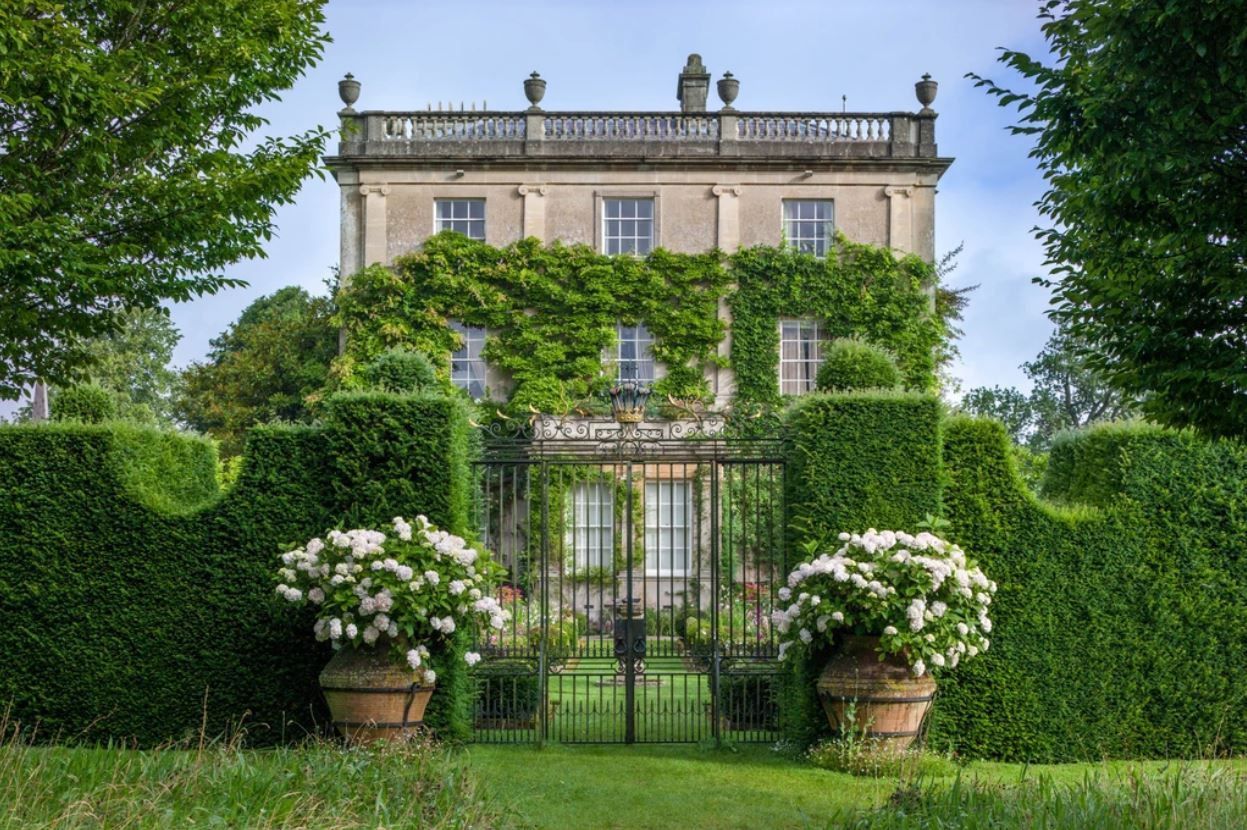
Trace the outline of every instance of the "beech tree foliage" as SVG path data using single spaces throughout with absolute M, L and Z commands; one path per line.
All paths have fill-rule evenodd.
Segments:
M 30 0 L 0 4 L 0 397 L 14 398 L 35 379 L 65 386 L 82 377 L 92 358 L 84 340 L 119 330 L 125 309 L 149 309 L 242 284 L 223 270 L 239 260 L 264 255 L 263 244 L 272 235 L 274 207 L 290 202 L 320 157 L 326 133 L 318 128 L 287 138 L 259 137 L 265 121 L 253 112 L 256 105 L 275 99 L 319 59 L 328 37 L 321 29 L 323 0 Z
M 1127 396 L 1140 399 L 1146 416 L 1164 424 L 1194 427 L 1208 435 L 1247 435 L 1247 0 L 1050 0 L 1040 8 L 1051 59 L 1005 49 L 1000 60 L 1028 81 L 1031 89 L 1016 90 L 973 75 L 1003 106 L 1016 106 L 1021 117 L 1013 132 L 1035 137 L 1032 153 L 1049 186 L 1037 206 L 1051 225 L 1038 231 L 1052 276 L 1038 281 L 1052 289 L 1054 321 L 1083 343 L 1087 363 Z

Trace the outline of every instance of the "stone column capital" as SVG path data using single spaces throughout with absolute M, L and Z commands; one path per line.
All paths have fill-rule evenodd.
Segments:
M 907 198 L 912 197 L 912 186 L 901 186 L 889 185 L 884 187 L 883 191 L 885 196 L 889 198 L 897 196 L 902 196 Z
M 548 192 L 548 185 L 544 184 L 520 184 L 517 189 L 518 196 L 527 196 L 531 194 L 542 196 L 546 196 Z
M 359 193 L 363 196 L 368 196 L 372 194 L 376 194 L 382 196 L 388 196 L 390 189 L 389 185 L 366 185 L 359 185 Z
M 742 191 L 741 185 L 738 184 L 734 185 L 717 185 L 713 186 L 712 191 L 713 195 L 720 197 L 729 194 L 739 197 Z

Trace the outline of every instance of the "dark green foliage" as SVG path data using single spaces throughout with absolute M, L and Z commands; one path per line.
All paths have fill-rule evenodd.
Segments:
M 198 733 L 201 723 L 214 735 L 243 718 L 253 739 L 262 743 L 296 737 L 327 722 L 316 678 L 328 655 L 327 646 L 312 641 L 310 617 L 273 596 L 273 575 L 278 553 L 354 516 L 378 522 L 423 511 L 448 528 L 465 528 L 466 460 L 463 456 L 466 417 L 458 401 L 377 395 L 338 400 L 325 427 L 262 427 L 252 430 L 237 480 L 223 496 L 215 492 L 215 455 L 207 441 L 134 426 L 56 424 L 0 428 L 0 618 L 0 705 L 13 704 L 12 717 L 40 727 L 40 735 L 73 739 L 125 738 L 149 745 Z M 425 719 L 444 736 L 460 740 L 470 735 L 468 676 L 461 655 L 467 644 L 460 640 L 432 659 L 439 683 Z M 401 487 L 371 490 L 369 480 L 403 479 Z M 346 440 L 349 428 L 363 431 L 358 441 Z M 348 420 L 350 427 L 332 422 L 334 413 Z
M 108 391 L 99 386 L 87 384 L 60 389 L 50 402 L 52 419 L 60 421 L 73 421 L 81 423 L 99 423 L 116 418 L 117 413 L 115 400 Z
M 1247 280 L 1243 276 L 1247 254 L 1247 71 L 1246 3 L 1242 0 L 1047 0 L 1039 7 L 1046 44 L 1034 55 L 1004 49 L 999 59 L 1023 79 L 1017 90 L 978 79 L 1005 106 L 1018 108 L 1019 122 L 1014 131 L 1034 141 L 1032 154 L 1049 187 L 1037 205 L 1050 224 L 1037 232 L 1054 276 L 1040 282 L 1053 290 L 1053 318 L 1082 342 L 1087 363 L 1130 399 L 1140 399 L 1147 418 L 1173 426 L 1192 426 L 1209 435 L 1247 436 L 1247 338 Z
M 919 391 L 933 391 L 936 384 L 936 355 L 946 336 L 943 320 L 931 311 L 930 290 L 935 281 L 934 268 L 914 255 L 899 259 L 888 249 L 852 243 L 840 236 L 834 251 L 822 260 L 787 249 L 757 247 L 743 250 L 730 257 L 730 272 L 737 282 L 737 289 L 727 297 L 732 315 L 731 363 L 736 377 L 738 402 L 748 406 L 780 403 L 778 375 L 780 317 L 816 317 L 830 335 L 837 337 L 859 336 L 888 349 L 896 356 L 906 388 Z
M 467 404 L 450 396 L 403 396 L 377 392 L 335 394 L 325 401 L 327 450 L 331 493 L 342 520 L 349 526 L 380 526 L 398 516 L 410 518 L 420 512 L 439 527 L 460 535 L 468 533 L 467 521 L 470 496 Z
M 338 329 L 329 321 L 334 308 L 328 298 L 311 296 L 302 288 L 290 286 L 253 301 L 227 330 L 212 340 L 207 362 L 191 364 L 182 374 L 183 390 L 176 403 L 177 416 L 191 427 L 208 433 L 221 442 L 222 453 L 231 456 L 240 452 L 247 430 L 258 424 L 276 421 L 309 421 L 311 416 L 310 402 L 318 399 L 329 378 L 330 363 L 338 351 Z
M 1007 435 L 999 423 L 957 417 L 943 427 L 942 469 L 936 403 L 894 394 L 811 396 L 794 408 L 788 419 L 789 469 L 788 504 L 796 541 L 871 527 L 915 530 L 918 518 L 942 504 L 952 528 L 944 534 L 963 546 L 1001 586 L 992 607 L 992 646 L 988 653 L 940 676 L 940 692 L 930 723 L 932 745 L 976 757 L 1053 762 L 1108 757 L 1176 757 L 1242 750 L 1247 744 L 1247 688 L 1239 680 L 1247 660 L 1247 562 L 1242 549 L 1247 531 L 1247 450 L 1232 444 L 1203 442 L 1188 434 L 1137 425 L 1106 425 L 1057 437 L 1043 491 L 1052 498 L 1091 506 L 1055 507 L 1039 502 L 1018 477 Z M 794 662 L 781 679 L 782 724 L 785 736 L 802 746 L 827 730 L 812 687 L 825 658 Z
M 424 354 L 398 347 L 383 352 L 362 368 L 361 373 L 364 384 L 374 390 L 395 393 L 411 393 L 433 390 L 439 387 L 433 365 Z
M 788 414 L 784 425 L 787 458 L 786 495 L 790 531 L 789 550 L 790 566 L 805 558 L 798 545 L 807 540 L 823 540 L 827 550 L 840 531 L 859 532 L 869 529 L 911 529 L 928 513 L 939 513 L 942 476 L 939 441 L 941 410 L 937 398 L 911 393 L 856 392 L 835 394 L 812 394 L 801 398 Z M 815 694 L 814 682 L 826 661 L 826 654 L 809 658 L 791 657 L 791 669 L 781 675 L 778 692 L 781 708 L 781 728 L 787 739 L 803 747 L 827 732 L 826 721 Z
M 803 538 L 833 537 L 843 530 L 862 532 L 870 527 L 899 529 L 910 528 L 927 513 L 939 513 L 941 477 L 939 437 L 940 405 L 936 398 L 910 393 L 861 392 L 837 394 L 814 394 L 802 397 L 787 416 L 784 433 L 788 452 L 786 494 L 789 522 Z
M 1106 757 L 1188 757 L 1243 750 L 1247 743 L 1247 690 L 1240 669 L 1247 661 L 1247 561 L 1242 550 L 1247 534 L 1247 451 L 1230 444 L 1198 441 L 1190 435 L 1135 425 L 1104 426 L 1060 438 L 1053 449 L 1045 493 L 1095 506 L 1061 510 L 1038 503 L 1020 482 L 1010 462 L 1006 437 L 998 423 L 957 419 L 945 428 L 945 462 L 950 482 L 944 501 L 954 539 L 981 561 L 984 571 L 1001 585 L 991 614 L 996 623 L 990 652 L 943 676 L 931 727 L 931 742 L 972 755 L 1010 760 L 1061 761 Z
M 427 239 L 420 251 L 400 258 L 391 269 L 375 266 L 355 274 L 337 298 L 348 351 L 337 363 L 338 374 L 346 380 L 387 348 L 404 345 L 429 355 L 444 371 L 461 338 L 447 325 L 450 320 L 489 329 L 484 354 L 491 366 L 508 374 L 515 385 L 506 408 L 525 417 L 533 410 L 561 414 L 602 403 L 597 399 L 609 386 L 613 372 L 604 372 L 603 357 L 615 343 L 615 324 L 644 322 L 655 337 L 654 356 L 668 367 L 667 375 L 655 383 L 656 400 L 710 398 L 703 368 L 713 364 L 726 327 L 717 315 L 717 304 L 729 281 L 718 253 L 676 254 L 660 249 L 643 258 L 604 256 L 583 245 L 542 245 L 531 237 L 500 249 L 448 232 Z
M 258 112 L 318 61 L 329 36 L 323 31 L 323 0 L 201 0 L 191 3 L 168 0 L 33 0 L 0 5 L 0 136 L 0 397 L 13 398 L 38 378 L 60 387 L 78 382 L 91 361 L 91 338 L 120 331 L 126 310 L 158 308 L 164 300 L 182 301 L 246 283 L 224 271 L 239 261 L 260 257 L 273 233 L 276 206 L 292 202 L 303 180 L 318 167 L 328 133 L 320 128 L 286 138 L 264 135 L 268 121 Z
M 231 492 L 198 512 L 176 515 L 144 505 L 133 493 L 132 481 L 144 482 L 150 494 L 162 482 L 151 472 L 126 469 L 160 451 L 136 452 L 136 445 L 166 443 L 167 437 L 138 427 L 6 427 L 0 438 L 0 613 L 9 623 L 0 635 L 0 700 L 12 701 L 14 718 L 41 723 L 41 734 L 66 738 L 126 737 L 150 744 L 194 734 L 203 719 L 217 733 L 245 714 L 258 741 L 280 738 L 288 718 L 305 723 L 320 713 L 315 680 L 322 649 L 312 642 L 308 625 L 273 602 L 271 575 L 274 552 L 285 542 L 318 533 L 327 522 L 319 437 L 306 431 L 272 430 L 254 436 L 242 478 Z
M 851 338 L 837 338 L 824 347 L 824 360 L 817 373 L 816 386 L 822 392 L 841 392 L 877 389 L 892 390 L 900 387 L 902 379 L 894 358 L 886 350 L 867 342 Z

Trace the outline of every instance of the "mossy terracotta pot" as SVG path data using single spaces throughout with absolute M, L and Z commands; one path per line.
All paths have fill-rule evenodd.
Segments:
M 832 729 L 838 732 L 843 729 L 885 743 L 888 750 L 900 751 L 909 747 L 918 735 L 935 693 L 936 684 L 929 674 L 916 678 L 907 662 L 900 656 L 890 656 L 880 661 L 878 652 L 879 638 L 874 636 L 848 636 L 839 652 L 830 660 L 817 681 L 818 695 Z
M 335 654 L 320 675 L 319 680 L 337 731 L 352 742 L 371 743 L 380 739 L 394 740 L 408 736 L 422 726 L 424 713 L 435 687 L 419 684 L 415 674 L 406 667 L 394 663 L 387 647 L 358 649 L 345 646 Z

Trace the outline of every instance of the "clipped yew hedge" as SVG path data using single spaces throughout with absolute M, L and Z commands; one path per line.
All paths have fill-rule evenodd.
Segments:
M 0 427 L 0 620 L 0 706 L 11 706 L 11 717 L 63 740 L 125 739 L 147 746 L 206 732 L 214 736 L 242 721 L 258 743 L 295 737 L 327 723 L 315 678 L 330 652 L 311 638 L 309 616 L 282 603 L 273 591 L 277 553 L 337 525 L 378 523 L 424 511 L 435 522 L 460 531 L 467 527 L 467 418 L 461 402 L 449 398 L 358 395 L 330 402 L 324 427 L 262 427 L 251 432 L 239 478 L 227 493 L 216 492 L 214 447 L 202 440 L 124 424 Z M 448 738 L 469 736 L 470 690 L 459 643 L 433 661 L 440 681 L 425 721 Z
M 809 396 L 786 418 L 791 559 L 803 540 L 846 531 L 913 527 L 926 512 L 940 513 L 952 523 L 944 534 L 962 545 L 1000 586 L 991 612 L 995 625 L 989 652 L 941 675 L 939 693 L 929 723 L 929 743 L 973 757 L 1050 763 L 1104 758 L 1195 757 L 1247 750 L 1247 526 L 1247 447 L 1142 425 L 1110 425 L 1060 437 L 1053 449 L 1041 501 L 1017 477 L 1004 428 L 996 422 L 959 418 L 942 421 L 935 401 L 911 396 L 865 393 Z M 791 664 L 782 685 L 785 737 L 802 746 L 828 733 L 812 687 L 826 654 Z
M 1000 588 L 993 606 L 993 647 L 985 655 L 942 677 L 938 701 L 931 722 L 931 741 L 978 757 L 1049 762 L 1111 757 L 1191 757 L 1247 750 L 1247 554 L 1247 447 L 1202 441 L 1187 434 L 1139 425 L 1109 425 L 1059 439 L 1053 449 L 1044 492 L 1067 508 L 1042 502 L 1030 495 L 1013 468 L 1003 427 L 993 422 L 955 419 L 945 427 L 944 459 L 949 481 L 944 500 L 954 539 L 977 557 Z
M 804 558 L 800 543 L 812 539 L 824 540 L 823 549 L 834 549 L 837 534 L 843 530 L 911 528 L 927 514 L 939 513 L 942 476 L 940 444 L 941 405 L 935 397 L 911 393 L 866 391 L 806 395 L 787 414 L 784 425 L 786 466 L 785 500 L 789 517 L 789 566 Z M 782 731 L 787 740 L 804 746 L 826 733 L 827 724 L 815 693 L 814 683 L 829 655 L 815 654 L 805 657 L 790 657 L 790 671 L 782 673 L 779 693 Z

